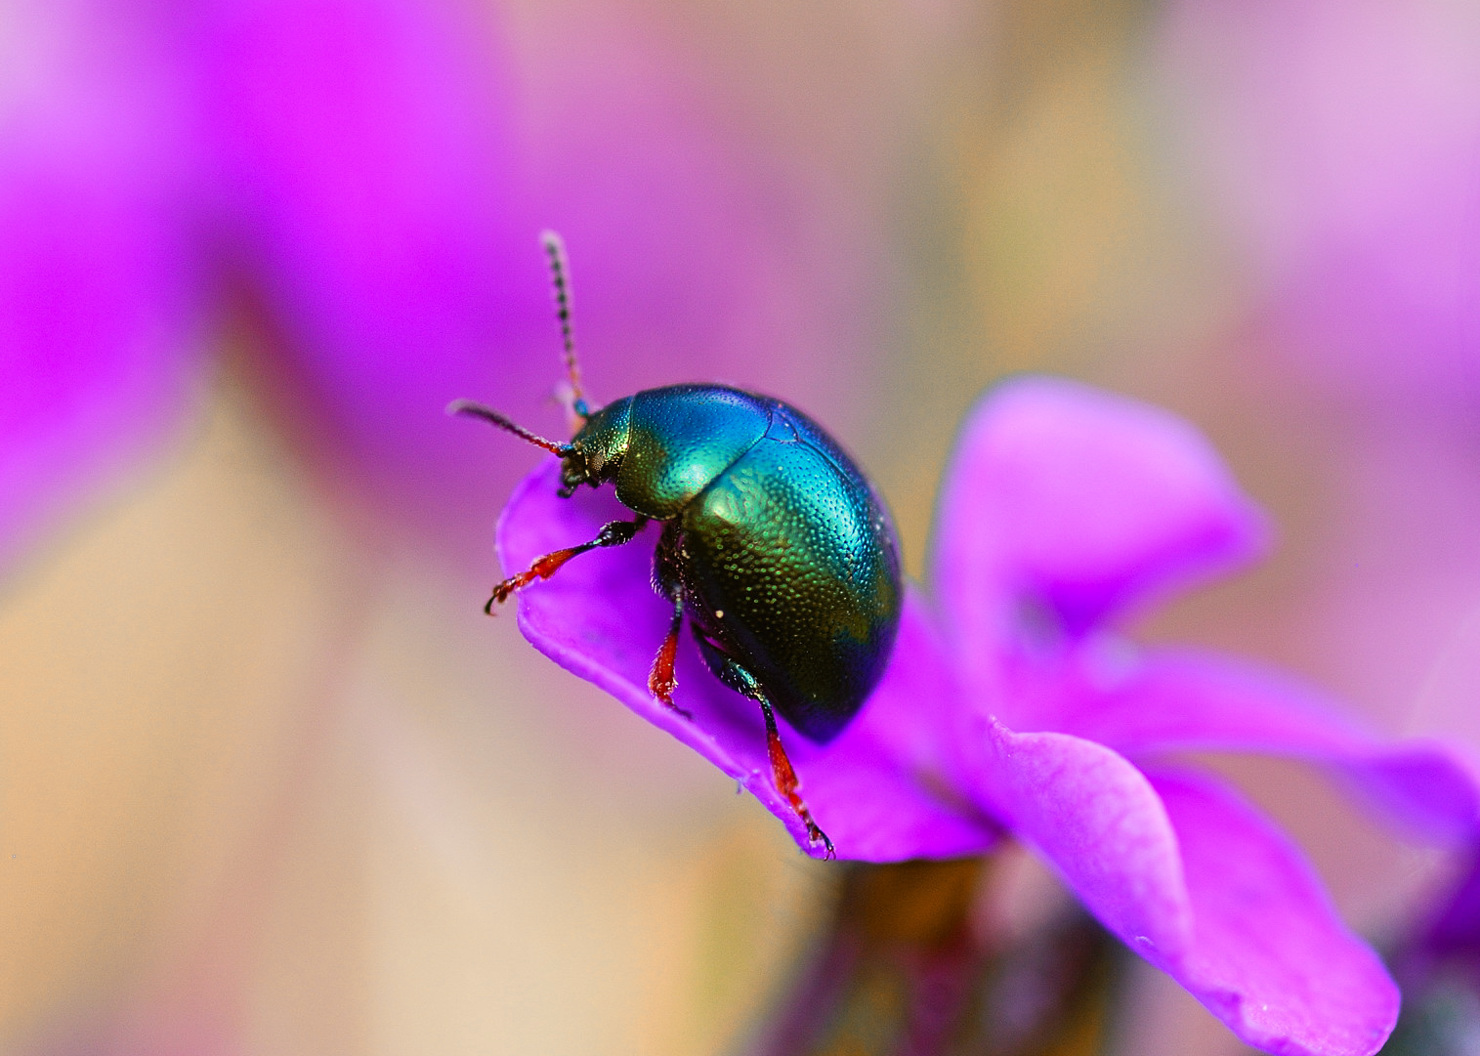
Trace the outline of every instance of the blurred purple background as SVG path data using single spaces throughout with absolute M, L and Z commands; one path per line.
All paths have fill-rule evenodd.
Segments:
M 457 0 L 0 0 L 0 876 L 0 1046 L 17 1053 L 722 1052 L 755 1013 L 813 926 L 827 867 L 800 859 L 771 818 L 680 748 L 533 654 L 508 620 L 482 617 L 496 513 L 537 452 L 442 411 L 455 396 L 484 400 L 546 435 L 561 435 L 559 344 L 537 232 L 561 230 L 572 256 L 576 340 L 595 401 L 674 380 L 726 380 L 783 396 L 827 424 L 867 465 L 895 510 L 911 572 L 923 570 L 935 487 L 957 423 L 985 385 L 1025 368 L 1062 373 L 1169 406 L 1206 430 L 1277 527 L 1275 554 L 1254 572 L 1161 612 L 1142 634 L 1230 648 L 1281 663 L 1337 691 L 1385 730 L 1480 735 L 1480 14 L 1464 3 L 1286 2 L 725 5 Z M 1419 915 L 1443 864 L 1392 843 L 1317 783 L 1278 763 L 1217 760 L 1308 846 L 1350 921 L 1379 940 Z M 1232 1053 L 1238 1044 L 1172 983 L 1137 974 L 1116 1053 Z

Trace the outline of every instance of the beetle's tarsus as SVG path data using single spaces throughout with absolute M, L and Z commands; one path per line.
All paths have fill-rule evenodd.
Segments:
M 672 699 L 673 693 L 677 686 L 677 681 L 674 671 L 674 656 L 676 652 L 677 638 L 676 634 L 667 638 L 655 659 L 649 675 L 648 686 L 651 693 L 665 708 L 680 715 L 690 721 L 694 719 L 690 711 L 675 704 Z
M 808 829 L 809 843 L 814 846 L 820 842 L 825 846 L 824 860 L 836 860 L 836 852 L 833 844 L 829 837 L 808 817 L 803 817 Z

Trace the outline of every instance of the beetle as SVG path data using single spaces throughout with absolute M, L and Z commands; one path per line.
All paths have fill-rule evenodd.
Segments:
M 551 267 L 568 377 L 568 407 L 575 432 L 568 444 L 544 439 L 482 404 L 457 399 L 447 411 L 482 419 L 561 458 L 561 497 L 571 497 L 579 487 L 614 485 L 617 500 L 635 516 L 605 524 L 593 540 L 545 555 L 493 588 L 485 612 L 585 552 L 630 543 L 649 520 L 662 525 L 654 556 L 653 587 L 673 606 L 670 627 L 651 667 L 648 688 L 664 706 L 691 718 L 673 702 L 676 652 L 685 619 L 708 667 L 722 683 L 756 702 L 763 713 L 773 781 L 807 828 L 809 839 L 834 857 L 833 844 L 811 817 L 777 729 L 776 711 L 799 733 L 819 745 L 835 739 L 859 711 L 886 668 L 899 626 L 902 598 L 899 546 L 892 520 L 877 490 L 838 444 L 804 413 L 777 399 L 718 384 L 682 384 L 644 390 L 592 411 L 583 399 L 571 325 L 568 267 L 560 236 L 548 231 L 541 236 Z

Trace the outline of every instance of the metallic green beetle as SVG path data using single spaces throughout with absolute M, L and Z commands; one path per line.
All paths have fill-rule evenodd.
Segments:
M 902 597 L 898 546 L 892 522 L 880 497 L 846 453 L 812 420 L 783 401 L 720 385 L 677 385 L 641 391 L 591 413 L 582 399 L 569 328 L 569 307 L 562 247 L 547 233 L 571 379 L 571 410 L 582 424 L 568 445 L 537 437 L 486 407 L 458 400 L 452 410 L 483 418 L 562 457 L 562 496 L 570 497 L 579 486 L 615 484 L 616 498 L 636 516 L 610 523 L 590 542 L 549 554 L 494 588 L 489 608 L 583 552 L 629 542 L 649 519 L 663 524 L 654 560 L 654 586 L 673 606 L 672 623 L 651 670 L 648 686 L 659 700 L 673 709 L 674 658 L 685 617 L 708 666 L 723 683 L 756 701 L 763 711 L 775 784 L 806 824 L 811 840 L 833 846 L 812 820 L 777 732 L 773 708 L 810 741 L 827 744 L 857 713 L 885 671 L 898 629 Z

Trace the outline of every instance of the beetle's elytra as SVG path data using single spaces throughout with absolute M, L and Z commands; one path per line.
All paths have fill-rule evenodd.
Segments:
M 672 622 L 651 669 L 648 687 L 663 704 L 673 709 L 674 659 L 685 619 L 709 668 L 723 683 L 756 701 L 763 711 L 775 784 L 806 824 L 812 842 L 834 847 L 810 816 L 778 734 L 772 709 L 817 744 L 833 740 L 852 719 L 884 673 L 898 628 L 902 595 L 897 540 L 889 514 L 874 489 L 846 453 L 813 420 L 782 401 L 719 385 L 678 385 L 645 390 L 591 412 L 582 398 L 571 332 L 564 250 L 557 235 L 546 231 L 542 238 L 551 259 L 571 392 L 570 409 L 578 427 L 569 444 L 544 440 L 484 406 L 457 400 L 449 410 L 479 417 L 561 456 L 563 496 L 582 486 L 615 485 L 616 497 L 635 517 L 606 524 L 595 539 L 547 555 L 493 588 L 488 610 L 528 584 L 551 575 L 566 561 L 590 550 L 630 542 L 649 519 L 663 524 L 654 559 L 654 586 L 673 606 Z

